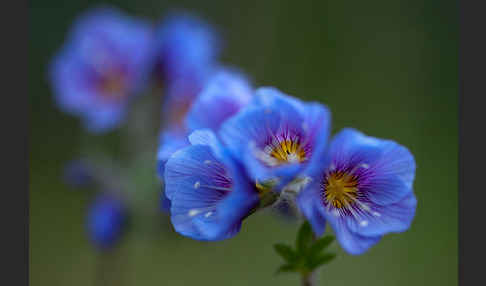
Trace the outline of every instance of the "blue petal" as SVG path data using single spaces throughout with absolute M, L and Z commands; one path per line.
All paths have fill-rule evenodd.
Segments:
M 227 149 L 223 147 L 219 140 L 217 138 L 214 132 L 208 129 L 202 129 L 194 131 L 188 137 L 189 142 L 193 145 L 202 145 L 210 147 L 213 155 L 226 165 L 230 165 L 234 164 L 228 153 Z
M 298 99 L 288 95 L 273 87 L 259 87 L 255 92 L 256 96 L 254 98 L 252 102 L 253 105 L 258 106 L 273 107 L 278 105 L 280 109 L 283 109 L 285 114 L 294 114 L 297 110 L 299 113 L 304 111 L 304 103 Z
M 164 21 L 160 23 L 157 29 L 157 49 L 159 65 L 164 77 L 171 81 L 178 78 L 200 78 L 206 74 L 213 66 L 220 52 L 221 40 L 216 34 L 211 26 L 197 17 L 186 12 L 176 13 L 174 12 L 165 17 Z
M 299 131 L 303 131 L 303 124 L 306 110 L 303 102 L 297 99 L 287 95 L 283 93 L 277 89 L 272 87 L 259 87 L 255 92 L 256 95 L 253 100 L 251 104 L 257 107 L 263 107 L 270 111 L 271 110 L 278 111 L 279 115 L 280 113 L 281 120 L 285 120 L 285 124 L 291 129 Z
M 248 180 L 244 178 L 235 165 L 225 164 L 215 157 L 210 146 L 200 145 L 193 145 L 185 148 L 174 153 L 166 164 L 165 175 L 166 195 L 171 201 L 171 219 L 176 231 L 186 236 L 201 240 L 219 240 L 228 238 L 236 234 L 240 227 L 241 221 L 258 202 L 258 196 Z M 224 152 L 217 152 L 223 155 Z
M 161 133 L 159 146 L 157 156 L 157 171 L 159 176 L 163 179 L 164 173 L 165 165 L 167 161 L 174 152 L 185 147 L 190 145 L 190 144 L 185 133 L 171 130 L 168 130 Z
M 229 69 L 223 69 L 211 77 L 201 92 L 193 103 L 191 108 L 188 113 L 186 121 L 189 129 L 194 130 L 202 128 L 209 128 L 217 131 L 222 123 L 228 118 L 236 113 L 249 102 L 252 96 L 252 90 L 250 85 L 244 76 Z
M 61 109 L 65 112 L 77 115 L 88 108 L 93 101 L 92 99 L 97 97 L 97 92 L 90 87 L 90 82 L 85 76 L 89 71 L 85 64 L 81 61 L 77 55 L 70 50 L 60 52 L 52 61 L 49 66 L 49 78 L 55 97 L 56 102 Z
M 125 108 L 117 105 L 118 106 L 107 106 L 99 108 L 94 108 L 90 110 L 85 112 L 86 117 L 83 123 L 84 127 L 90 132 L 95 133 L 100 133 L 108 131 L 116 127 L 124 116 L 125 114 Z
M 301 191 L 297 197 L 297 204 L 300 210 L 304 215 L 311 225 L 315 234 L 320 237 L 324 233 L 326 224 L 326 220 L 323 214 L 324 213 L 322 209 L 320 195 L 318 185 L 317 187 L 318 182 L 312 182 L 311 184 L 302 191 Z
M 365 252 L 374 245 L 380 240 L 382 236 L 364 236 L 353 232 L 349 229 L 344 220 L 337 218 L 331 218 L 332 215 L 328 214 L 328 221 L 333 229 L 337 239 L 343 249 L 350 254 L 355 255 L 363 254 Z
M 69 42 L 72 47 L 81 57 L 85 61 L 94 64 L 98 61 L 106 61 L 102 64 L 108 63 L 112 60 L 122 60 L 126 62 L 127 66 L 144 67 L 152 62 L 152 57 L 154 56 L 153 43 L 153 33 L 149 22 L 143 19 L 131 17 L 125 14 L 120 10 L 111 6 L 102 5 L 87 11 L 78 16 L 73 25 L 70 35 Z
M 412 192 L 400 201 L 386 206 L 380 206 L 378 205 L 374 206 L 367 212 L 360 213 L 358 219 L 352 218 L 348 218 L 348 225 L 351 231 L 366 236 L 374 236 L 381 235 L 392 232 L 402 232 L 407 230 L 410 226 L 415 215 L 417 201 L 414 194 Z

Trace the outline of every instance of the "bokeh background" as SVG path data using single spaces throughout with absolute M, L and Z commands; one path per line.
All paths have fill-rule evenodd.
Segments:
M 408 147 L 415 156 L 417 167 L 415 190 L 418 201 L 417 215 L 412 226 L 405 234 L 390 234 L 363 256 L 349 256 L 334 243 L 332 247 L 338 254 L 338 258 L 320 271 L 320 285 L 453 285 L 457 285 L 458 187 L 458 125 L 457 121 L 458 67 L 458 32 L 457 1 L 424 1 L 420 0 L 384 1 L 286 1 L 278 0 L 256 1 L 186 1 L 120 0 L 106 2 L 117 6 L 129 13 L 157 20 L 172 8 L 184 8 L 199 15 L 220 29 L 225 42 L 223 62 L 240 68 L 250 76 L 256 86 L 272 85 L 289 94 L 308 100 L 316 100 L 328 105 L 333 113 L 333 132 L 350 125 L 370 135 L 393 139 Z M 124 129 L 101 136 L 86 136 L 77 119 L 61 113 L 54 105 L 46 77 L 46 65 L 62 43 L 74 16 L 100 2 L 96 1 L 30 0 L 29 84 L 30 102 L 30 285 L 92 285 L 100 257 L 86 238 L 84 224 L 87 203 L 91 202 L 93 190 L 75 190 L 68 187 L 60 180 L 64 163 L 77 157 L 85 144 L 123 162 L 130 155 L 122 141 Z M 143 214 L 135 217 L 133 230 L 124 238 L 110 268 L 119 285 L 299 285 L 299 278 L 294 274 L 273 275 L 281 260 L 273 251 L 272 245 L 277 242 L 293 242 L 298 225 L 277 219 L 267 213 L 256 214 L 246 220 L 240 234 L 230 240 L 214 243 L 193 241 L 171 232 L 167 217 L 157 212 L 159 188 L 154 168 L 156 140 L 147 140 L 142 147 L 154 159 L 141 162 L 136 171 L 140 183 L 134 191 L 144 203 Z M 156 127 L 151 126 L 150 132 L 156 135 Z

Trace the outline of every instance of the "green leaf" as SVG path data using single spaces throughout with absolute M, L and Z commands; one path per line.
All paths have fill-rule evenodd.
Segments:
M 308 255 L 311 256 L 317 256 L 334 241 L 334 236 L 330 235 L 328 235 L 316 241 L 310 248 L 308 252 Z
M 297 253 L 288 245 L 282 244 L 283 243 L 278 243 L 274 245 L 274 250 L 288 262 L 295 262 L 295 261 L 297 257 Z
M 311 227 L 308 221 L 305 221 L 300 228 L 297 236 L 296 245 L 297 252 L 301 254 L 305 254 L 307 249 L 312 241 L 313 237 L 313 235 Z
M 311 271 L 320 266 L 328 263 L 333 260 L 336 256 L 336 254 L 332 253 L 327 253 L 325 254 L 310 258 L 307 262 L 307 268 Z
M 292 264 L 285 264 L 283 265 L 282 265 L 277 269 L 276 274 L 290 272 L 296 272 L 298 271 L 296 266 Z

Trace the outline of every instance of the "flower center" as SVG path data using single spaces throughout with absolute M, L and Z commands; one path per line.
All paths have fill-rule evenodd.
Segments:
M 270 156 L 276 159 L 281 163 L 298 163 L 302 162 L 306 159 L 306 155 L 305 151 L 301 146 L 298 140 L 294 141 L 289 139 L 282 141 L 271 150 Z
M 273 138 L 271 142 L 266 145 L 262 152 L 259 153 L 260 159 L 267 165 L 272 167 L 290 163 L 301 163 L 307 160 L 307 150 L 303 144 L 302 145 L 298 136 L 294 138 Z
M 123 73 L 115 71 L 111 71 L 102 77 L 101 81 L 99 86 L 104 95 L 104 98 L 108 100 L 119 100 L 123 98 L 126 94 L 125 90 L 126 88 Z
M 323 183 L 322 186 L 324 193 L 324 198 L 326 202 L 336 208 L 340 209 L 346 207 L 350 205 L 357 200 L 358 192 L 358 182 L 357 177 L 342 171 L 336 171 L 327 174 Z

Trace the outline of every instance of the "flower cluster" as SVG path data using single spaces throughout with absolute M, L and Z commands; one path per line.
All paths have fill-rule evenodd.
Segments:
M 171 218 L 176 231 L 184 235 L 201 240 L 221 240 L 235 235 L 241 226 L 242 220 L 260 208 L 273 204 L 284 194 L 294 194 L 299 209 L 310 223 L 316 235 L 323 235 L 326 221 L 330 224 L 343 248 L 351 254 L 360 254 L 377 242 L 385 233 L 408 230 L 414 216 L 416 201 L 412 187 L 415 170 L 414 158 L 406 148 L 392 141 L 369 137 L 353 129 L 343 129 L 328 143 L 330 124 L 330 113 L 327 107 L 316 102 L 307 103 L 287 95 L 274 88 L 263 87 L 255 90 L 251 100 L 235 114 L 214 127 L 195 130 L 188 138 L 191 145 L 175 152 L 166 163 L 164 175 L 166 195 L 171 202 Z M 217 110 L 224 110 L 225 106 L 213 101 L 212 106 Z M 211 121 L 214 116 L 207 116 L 207 122 Z
M 361 254 L 375 244 L 387 233 L 404 231 L 409 228 L 414 216 L 417 202 L 413 192 L 415 165 L 413 155 L 404 147 L 393 141 L 371 137 L 349 127 L 330 138 L 331 114 L 327 106 L 317 102 L 304 102 L 273 87 L 254 87 L 243 73 L 219 63 L 222 41 L 213 28 L 196 17 L 185 13 L 173 13 L 154 25 L 145 20 L 130 17 L 115 8 L 101 7 L 80 16 L 73 27 L 69 38 L 50 66 L 49 74 L 58 105 L 66 112 L 80 117 L 88 131 L 99 132 L 111 130 L 119 125 L 134 97 L 147 87 L 149 81 L 157 92 L 159 87 L 163 87 L 162 121 L 157 156 L 157 173 L 164 183 L 161 205 L 170 212 L 171 222 L 178 233 L 199 240 L 213 241 L 227 239 L 238 233 L 245 218 L 259 210 L 279 203 L 283 198 L 290 199 L 312 227 L 315 235 L 322 236 L 327 221 L 341 245 L 350 254 Z M 89 227 L 97 241 L 108 245 L 121 230 L 121 218 L 122 208 L 104 198 L 92 212 Z
M 338 133 L 328 144 L 331 122 L 329 108 L 317 102 L 303 102 L 272 87 L 253 88 L 244 78 L 225 71 L 211 73 L 184 112 L 177 117 L 179 125 L 174 124 L 162 135 L 158 158 L 158 171 L 165 184 L 165 207 L 169 209 L 172 223 L 176 231 L 191 238 L 210 241 L 226 239 L 237 234 L 244 219 L 259 209 L 279 203 L 280 198 L 293 197 L 299 210 L 311 224 L 315 234 L 319 236 L 323 234 L 326 221 L 330 224 L 343 248 L 351 254 L 360 254 L 377 242 L 386 233 L 404 231 L 409 228 L 415 212 L 416 202 L 412 187 L 415 171 L 414 158 L 406 148 L 392 141 L 369 137 L 353 129 L 346 129 Z

